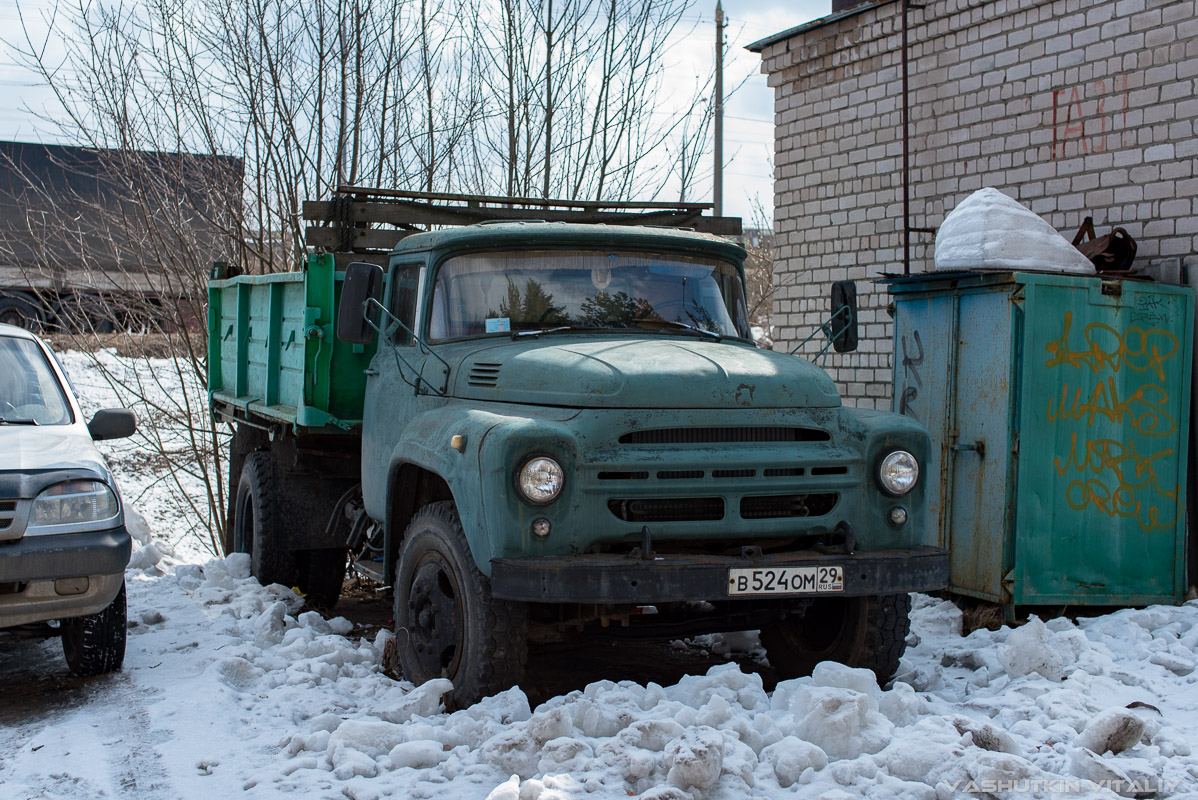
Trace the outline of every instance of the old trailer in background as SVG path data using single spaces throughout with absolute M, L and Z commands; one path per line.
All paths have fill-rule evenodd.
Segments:
M 229 245 L 242 203 L 243 161 L 233 157 L 127 151 L 0 141 L 0 322 L 36 329 L 91 330 L 105 332 L 120 328 L 144 328 L 179 315 L 166 307 L 183 301 L 200 299 L 208 263 L 230 258 Z

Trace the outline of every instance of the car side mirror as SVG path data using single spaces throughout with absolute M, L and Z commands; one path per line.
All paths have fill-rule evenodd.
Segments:
M 97 441 L 124 438 L 131 436 L 136 432 L 136 417 L 133 411 L 123 408 L 99 409 L 88 424 L 88 429 L 92 439 Z
M 383 269 L 376 264 L 364 262 L 352 262 L 346 267 L 339 306 L 336 333 L 338 339 L 353 344 L 369 344 L 374 338 L 376 326 L 372 323 L 368 300 L 381 301 L 383 282 Z
M 833 282 L 831 290 L 831 319 L 829 325 L 829 335 L 836 352 L 852 352 L 858 348 L 858 325 L 857 294 L 855 282 L 847 280 Z

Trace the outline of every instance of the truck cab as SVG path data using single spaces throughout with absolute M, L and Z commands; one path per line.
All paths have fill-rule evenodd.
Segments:
M 744 292 L 744 249 L 712 234 L 645 227 L 523 221 L 474 225 L 406 236 L 382 265 L 358 262 L 334 273 L 337 341 L 319 343 L 347 376 L 359 370 L 361 419 L 335 419 L 319 448 L 299 425 L 263 446 L 260 433 L 242 436 L 240 481 L 232 519 L 233 549 L 268 551 L 255 564 L 287 563 L 297 581 L 318 574 L 326 557 L 343 570 L 346 549 L 355 570 L 393 588 L 395 630 L 402 674 L 415 682 L 449 676 L 455 685 L 449 703 L 460 706 L 520 682 L 529 641 L 557 641 L 600 626 L 612 635 L 673 637 L 756 628 L 779 677 L 795 677 L 826 658 L 873 670 L 882 682 L 891 678 L 905 646 L 911 591 L 937 590 L 947 583 L 948 562 L 928 517 L 929 434 L 918 423 L 896 414 L 844 407 L 829 375 L 806 359 L 756 348 L 750 332 Z M 255 483 L 291 470 L 299 484 L 330 463 L 324 489 L 292 492 L 324 529 L 290 551 L 283 534 L 258 534 L 253 518 L 280 514 L 277 506 L 254 507 Z M 359 460 L 356 473 L 340 458 L 302 459 L 322 447 Z M 229 419 L 254 423 L 251 402 L 240 415 L 235 402 L 223 404 Z

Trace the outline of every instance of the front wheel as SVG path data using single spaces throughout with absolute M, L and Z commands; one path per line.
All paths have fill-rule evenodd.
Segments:
M 814 600 L 800 617 L 791 617 L 761 631 L 760 637 L 770 662 L 781 680 L 809 675 L 819 662 L 829 660 L 874 671 L 880 686 L 890 680 L 896 672 L 906 645 L 906 637 L 910 629 L 910 594 L 897 594 L 872 597 L 822 598 Z
M 110 604 L 95 614 L 62 621 L 61 636 L 65 658 L 72 673 L 81 677 L 89 677 L 113 672 L 121 667 L 126 650 L 126 627 L 127 611 L 125 586 L 123 581 L 119 592 Z
M 521 679 L 527 656 L 527 618 L 525 604 L 492 599 L 489 580 L 476 566 L 454 504 L 450 500 L 428 504 L 414 516 L 405 533 L 400 552 L 395 589 L 394 621 L 400 664 L 404 677 L 418 684 L 434 678 L 447 677 L 455 684 L 446 701 L 450 709 L 467 707 L 482 698 L 512 686 Z

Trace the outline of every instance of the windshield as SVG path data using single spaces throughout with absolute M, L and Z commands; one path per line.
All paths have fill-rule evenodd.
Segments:
M 432 341 L 489 334 L 572 327 L 606 329 L 697 329 L 711 334 L 750 338 L 741 280 L 734 265 L 711 258 L 624 251 L 510 251 L 457 256 L 446 260 L 436 274 L 429 335 Z
M 28 339 L 0 336 L 0 424 L 66 425 L 72 423 L 72 416 L 62 388 L 38 343 Z

